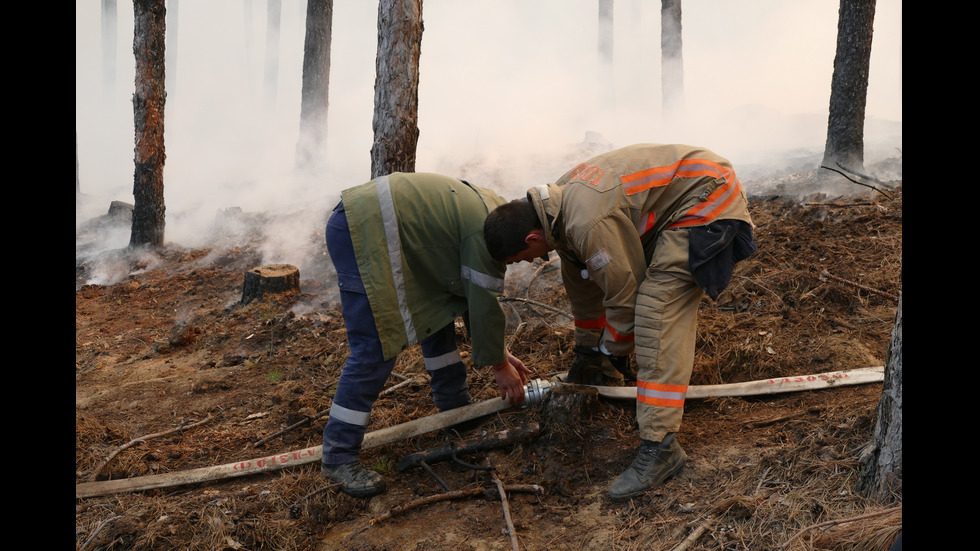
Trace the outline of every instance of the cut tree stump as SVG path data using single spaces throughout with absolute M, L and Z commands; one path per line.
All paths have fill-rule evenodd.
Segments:
M 551 388 L 542 405 L 544 411 L 543 416 L 548 426 L 553 430 L 563 427 L 577 426 L 580 421 L 590 419 L 598 406 L 598 389 L 592 386 L 572 384 L 564 384 Z
M 267 293 L 280 293 L 291 290 L 300 291 L 300 276 L 298 268 L 289 264 L 274 264 L 254 268 L 245 272 L 241 304 L 247 304 L 254 300 L 260 299 Z

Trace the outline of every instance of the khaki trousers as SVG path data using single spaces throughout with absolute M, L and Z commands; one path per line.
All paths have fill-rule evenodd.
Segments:
M 635 347 L 637 366 L 637 417 L 641 439 L 659 442 L 668 434 L 679 431 L 683 414 L 684 399 L 693 369 L 696 340 L 697 314 L 703 291 L 695 282 L 689 268 L 688 229 L 665 230 L 658 239 L 644 280 L 639 287 L 635 312 Z

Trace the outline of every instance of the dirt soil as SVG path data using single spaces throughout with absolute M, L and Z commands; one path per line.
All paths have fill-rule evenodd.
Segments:
M 635 550 L 886 549 L 901 527 L 901 495 L 886 503 L 868 500 L 856 488 L 861 458 L 875 422 L 881 382 L 853 386 L 761 396 L 689 399 L 679 440 L 690 457 L 685 469 L 663 486 L 623 504 L 609 500 L 608 484 L 632 462 L 638 442 L 634 401 L 602 399 L 574 423 L 548 423 L 546 405 L 509 409 L 481 418 L 465 430 L 433 432 L 365 451 L 362 461 L 383 473 L 389 491 L 371 500 L 350 498 L 322 480 L 316 461 L 267 473 L 197 484 L 76 499 L 76 549 L 205 550 L 243 549 L 378 550 L 429 549 L 490 550 L 513 549 L 502 502 L 489 472 L 448 461 L 401 472 L 393 468 L 404 456 L 451 442 L 470 441 L 537 421 L 541 432 L 530 441 L 464 458 L 466 463 L 491 466 L 505 485 L 539 485 L 544 493 L 510 492 L 505 503 L 519 550 Z M 111 285 L 87 284 L 94 260 L 76 265 L 76 484 L 179 472 L 318 446 L 335 385 L 346 357 L 345 334 L 329 260 L 301 274 L 301 290 L 240 304 L 244 272 L 260 264 L 259 242 L 247 242 L 192 251 L 173 246 L 150 254 L 104 253 L 99 261 L 127 264 L 129 276 Z M 887 195 L 837 179 L 841 194 L 797 194 L 828 178 L 813 172 L 779 175 L 753 187 L 767 192 L 750 197 L 759 251 L 738 266 L 731 285 L 717 301 L 702 299 L 693 386 L 775 379 L 884 365 L 902 283 L 902 179 L 878 185 Z M 553 265 L 507 273 L 510 348 L 543 380 L 568 369 L 574 353 L 567 300 Z M 377 401 L 370 431 L 435 414 L 417 346 L 401 355 L 389 386 L 410 380 Z M 497 396 L 490 368 L 471 368 L 469 384 L 475 401 Z M 453 491 L 485 487 L 489 492 L 397 509 L 421 498 L 447 492 L 440 480 Z

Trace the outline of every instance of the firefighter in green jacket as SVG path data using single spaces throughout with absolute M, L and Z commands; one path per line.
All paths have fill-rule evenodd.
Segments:
M 635 461 L 609 486 L 612 499 L 626 499 L 659 485 L 682 468 L 687 456 L 674 437 L 681 423 L 684 400 L 694 363 L 697 313 L 703 292 L 714 298 L 728 285 L 735 264 L 756 250 L 746 196 L 729 161 L 703 148 L 680 145 L 638 144 L 596 156 L 572 169 L 554 183 L 529 189 L 526 197 L 495 209 L 485 221 L 485 239 L 492 256 L 507 263 L 532 260 L 556 249 L 561 260 L 562 276 L 574 316 L 576 355 L 566 379 L 571 382 L 600 384 L 604 358 L 627 377 L 634 376 L 628 355 L 636 350 L 637 416 L 641 442 Z
M 321 471 L 354 497 L 369 497 L 385 491 L 384 481 L 378 473 L 364 467 L 358 459 L 372 407 L 391 372 L 398 353 L 420 342 L 435 406 L 442 412 L 465 405 L 470 401 L 465 367 L 456 344 L 455 319 L 462 316 L 471 337 L 471 360 L 475 365 L 492 366 L 501 397 L 516 405 L 523 402 L 528 369 L 504 348 L 505 317 L 498 300 L 503 289 L 506 264 L 490 257 L 483 239 L 483 222 L 490 210 L 507 202 L 492 191 L 441 175 L 420 173 L 394 173 L 344 191 L 326 226 L 326 244 L 337 274 L 350 354 L 344 365 L 323 434 Z

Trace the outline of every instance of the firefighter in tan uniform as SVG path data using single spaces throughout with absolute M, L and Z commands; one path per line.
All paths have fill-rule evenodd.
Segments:
M 555 183 L 528 189 L 527 196 L 496 208 L 485 221 L 485 241 L 492 257 L 507 262 L 532 261 L 554 250 L 560 255 L 563 279 L 575 321 L 576 357 L 566 379 L 570 382 L 599 384 L 604 358 L 630 378 L 629 352 L 636 351 L 637 413 L 641 442 L 635 461 L 609 486 L 612 499 L 626 499 L 659 485 L 682 468 L 687 456 L 673 435 L 680 429 L 685 396 L 691 375 L 695 351 L 697 312 L 703 292 L 715 299 L 729 282 L 735 264 L 756 250 L 746 196 L 729 161 L 704 148 L 681 145 L 637 144 L 597 156 L 571 169 Z

